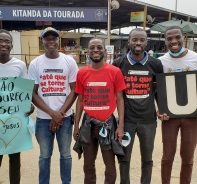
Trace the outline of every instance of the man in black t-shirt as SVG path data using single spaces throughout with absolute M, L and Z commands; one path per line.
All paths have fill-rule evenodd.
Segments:
M 155 101 L 155 91 L 156 73 L 163 73 L 163 68 L 160 60 L 154 58 L 148 55 L 145 49 L 147 45 L 147 34 L 143 29 L 137 28 L 131 31 L 129 35 L 128 44 L 130 51 L 124 56 L 115 60 L 113 64 L 114 65 L 120 68 L 124 76 L 125 82 L 127 87 L 124 93 L 125 108 L 124 123 L 124 128 L 125 132 L 129 132 L 131 136 L 131 141 L 129 145 L 124 148 L 125 152 L 125 156 L 119 158 L 120 172 L 120 184 L 130 184 L 130 178 L 129 174 L 130 166 L 131 154 L 136 133 L 138 137 L 140 142 L 141 159 L 142 163 L 141 183 L 146 184 L 151 184 L 152 166 L 153 166 L 152 155 L 154 146 L 154 142 L 157 124 L 156 121 L 156 113 L 154 99 Z

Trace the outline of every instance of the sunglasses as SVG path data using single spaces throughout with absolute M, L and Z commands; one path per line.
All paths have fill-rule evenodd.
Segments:
M 11 44 L 12 41 L 10 40 L 4 40 L 0 39 L 0 44 L 4 44 L 3 43 L 7 44 Z

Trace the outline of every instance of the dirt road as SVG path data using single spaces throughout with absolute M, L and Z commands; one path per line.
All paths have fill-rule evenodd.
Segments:
M 21 155 L 22 160 L 21 173 L 21 184 L 38 184 L 38 166 L 39 148 L 37 143 L 35 137 L 33 137 L 34 149 L 29 151 L 23 152 Z M 161 184 L 160 175 L 160 164 L 162 152 L 161 130 L 160 121 L 158 123 L 157 131 L 155 141 L 155 147 L 153 157 L 154 162 L 152 178 L 152 184 Z M 141 175 L 140 166 L 140 159 L 141 161 L 140 155 L 138 138 L 136 137 L 133 151 L 132 158 L 130 173 L 131 181 L 132 184 L 140 184 L 140 173 Z M 72 184 L 83 184 L 83 158 L 78 160 L 76 152 L 72 151 L 73 162 L 72 175 Z M 60 184 L 61 182 L 59 174 L 59 154 L 57 145 L 55 142 L 51 166 L 51 184 Z M 179 155 L 180 149 L 179 150 L 180 144 L 179 138 L 177 146 L 177 151 L 173 167 L 171 183 L 174 184 L 179 184 L 180 159 Z M 0 184 L 9 184 L 9 179 L 8 175 L 9 171 L 8 164 L 8 156 L 4 156 L 2 166 L 0 170 Z M 104 168 L 102 158 L 99 150 L 99 153 L 96 161 L 97 177 L 97 184 L 103 184 L 104 172 Z M 197 150 L 195 153 L 195 162 L 193 170 L 192 183 L 190 184 L 197 184 Z M 119 183 L 119 172 L 116 173 L 118 174 L 117 179 L 117 184 Z M 74 140 L 72 143 L 72 148 L 73 146 Z M 118 163 L 117 165 L 117 170 L 118 172 Z M 33 117 L 35 119 L 35 113 Z
M 21 155 L 21 184 L 38 184 L 38 165 L 39 149 L 38 145 L 34 136 L 33 137 L 34 149 L 29 151 L 23 152 Z M 153 168 L 152 179 L 152 184 L 161 184 L 160 173 L 161 170 L 160 167 L 162 152 L 161 127 L 161 123 L 159 121 L 158 124 L 155 140 L 155 145 L 153 157 L 154 164 Z M 141 160 L 139 146 L 139 142 L 137 137 L 135 137 L 135 142 L 133 150 L 132 157 L 130 172 L 131 184 L 140 184 L 141 166 Z M 72 184 L 83 184 L 83 180 L 84 176 L 83 171 L 83 158 L 79 160 L 76 152 L 72 151 L 73 164 L 72 171 Z M 59 171 L 59 156 L 58 147 L 55 141 L 54 149 L 51 166 L 51 184 L 61 184 L 60 176 Z M 174 162 L 171 180 L 171 184 L 179 184 L 180 162 L 181 164 L 180 155 L 180 137 L 177 144 L 177 150 Z M 0 184 L 9 184 L 9 179 L 8 175 L 9 171 L 8 165 L 9 160 L 7 154 L 3 159 L 2 166 L 0 170 Z M 104 166 L 101 155 L 99 149 L 99 153 L 96 161 L 97 177 L 97 184 L 103 184 L 104 179 Z M 192 180 L 191 184 L 197 184 L 197 149 L 195 155 L 193 173 Z M 116 183 L 119 184 L 119 180 L 118 163 L 117 165 L 117 179 Z M 32 116 L 35 121 L 35 112 Z M 72 148 L 75 141 L 72 141 Z M 72 106 L 75 107 L 75 104 Z

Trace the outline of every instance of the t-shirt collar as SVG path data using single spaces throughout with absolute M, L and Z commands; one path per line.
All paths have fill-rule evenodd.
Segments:
M 145 57 L 140 61 L 135 61 L 137 60 L 133 59 L 130 53 L 131 51 L 127 54 L 127 58 L 129 62 L 133 65 L 137 63 L 141 63 L 139 64 L 144 65 L 148 59 L 148 54 L 145 50 L 144 53 Z

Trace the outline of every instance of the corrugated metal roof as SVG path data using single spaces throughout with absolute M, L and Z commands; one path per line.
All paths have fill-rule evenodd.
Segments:
M 90 1 L 86 0 L 30 0 L 1 0 L 0 6 L 24 6 L 47 7 L 108 7 L 108 0 L 92 0 Z M 130 12 L 143 11 L 144 9 L 144 5 L 133 2 L 129 2 L 125 0 L 119 0 L 120 8 L 116 10 L 111 10 L 111 29 L 119 28 L 123 27 L 132 26 L 138 26 L 142 23 L 130 23 Z M 105 29 L 107 29 L 107 23 L 89 22 L 68 22 L 64 23 L 60 22 L 52 22 L 52 26 L 59 30 L 66 30 L 66 31 L 79 28 Z M 43 27 L 36 26 L 35 21 L 3 21 L 3 28 L 10 30 L 23 30 L 42 29 Z M 154 18 L 155 18 L 153 23 L 147 23 L 147 27 L 151 27 L 156 23 L 166 21 L 168 20 L 168 15 L 169 15 L 168 11 L 160 9 L 151 6 L 147 6 L 147 14 Z M 182 19 L 187 21 L 187 16 L 176 14 L 172 13 L 172 17 L 176 17 L 178 19 Z M 192 17 L 190 20 L 192 22 L 197 22 L 197 18 Z

